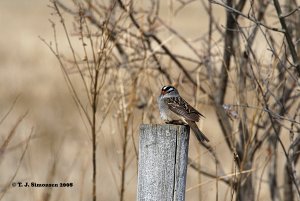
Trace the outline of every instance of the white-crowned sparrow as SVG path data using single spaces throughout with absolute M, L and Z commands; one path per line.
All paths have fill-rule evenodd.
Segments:
M 204 117 L 203 115 L 187 103 L 179 94 L 179 93 L 175 87 L 171 86 L 165 86 L 161 88 L 161 93 L 157 100 L 158 102 L 160 113 L 161 118 L 167 123 L 176 124 L 188 124 L 194 132 L 197 138 L 200 142 L 204 142 L 205 141 L 209 142 L 208 138 L 200 131 L 196 123 L 194 122 L 198 122 L 201 116 Z

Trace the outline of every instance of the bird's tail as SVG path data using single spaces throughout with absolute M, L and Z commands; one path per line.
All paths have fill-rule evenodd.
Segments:
M 196 138 L 201 142 L 205 142 L 205 141 L 209 142 L 209 140 L 200 130 L 195 122 L 193 121 L 186 120 L 188 124 L 195 134 Z

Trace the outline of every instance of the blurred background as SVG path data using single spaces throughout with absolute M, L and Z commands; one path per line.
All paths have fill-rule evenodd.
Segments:
M 172 84 L 179 88 L 182 96 L 206 117 L 197 124 L 210 140 L 210 145 L 216 154 L 216 159 L 209 151 L 199 144 L 192 133 L 190 138 L 189 161 L 186 200 L 299 200 L 299 166 L 298 162 L 300 146 L 299 133 L 299 79 L 290 48 L 285 42 L 283 33 L 270 28 L 281 29 L 273 1 L 197 1 L 184 1 L 178 0 L 154 1 L 41 1 L 35 0 L 25 1 L 0 1 L 0 22 L 2 26 L 0 42 L 0 133 L 0 200 L 93 200 L 93 167 L 96 163 L 97 200 L 136 200 L 138 142 L 139 124 L 161 124 L 156 101 L 162 86 Z M 285 18 L 290 30 L 295 50 L 299 52 L 299 19 L 298 1 L 281 1 L 282 12 L 292 13 Z M 72 183 L 73 187 L 51 188 L 26 188 L 12 187 L 12 182 L 61 183 Z M 226 10 L 226 6 L 236 8 Z M 244 17 L 235 13 L 242 12 Z

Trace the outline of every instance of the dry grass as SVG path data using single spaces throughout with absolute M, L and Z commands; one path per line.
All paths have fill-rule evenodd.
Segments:
M 0 92 L 1 96 L 0 119 L 1 136 L 0 145 L 0 200 L 92 200 L 92 155 L 93 133 L 97 149 L 97 200 L 120 200 L 123 179 L 124 200 L 134 200 L 136 195 L 138 131 L 140 123 L 161 123 L 156 105 L 156 99 L 162 85 L 169 83 L 167 76 L 157 69 L 157 64 L 152 57 L 153 52 L 142 49 L 133 62 L 120 67 L 116 63 L 122 59 L 106 35 L 87 22 L 91 32 L 101 34 L 92 44 L 102 44 L 108 41 L 107 46 L 103 46 L 100 58 L 106 58 L 100 64 L 100 77 L 98 106 L 93 114 L 92 99 L 95 94 L 92 88 L 93 76 L 83 67 L 86 63 L 85 55 L 91 60 L 98 49 L 92 48 L 88 37 L 85 42 L 88 46 L 85 52 L 78 30 L 74 29 L 73 21 L 78 23 L 78 17 L 74 17 L 61 9 L 75 54 L 71 50 L 59 18 L 52 9 L 46 6 L 52 4 L 46 1 L 33 0 L 29 2 L 17 1 L 0 1 L 0 22 L 2 26 L 0 41 Z M 256 200 L 271 200 L 269 186 L 268 169 L 271 165 L 271 158 L 275 155 L 267 141 L 263 141 L 262 146 L 255 155 L 251 169 L 239 169 L 224 137 L 224 133 L 218 121 L 213 101 L 209 97 L 216 89 L 212 85 L 220 79 L 214 76 L 221 70 L 217 66 L 212 77 L 205 63 L 197 66 L 194 62 L 182 60 L 182 64 L 190 71 L 198 66 L 192 75 L 197 85 L 192 85 L 170 57 L 159 56 L 159 61 L 187 100 L 197 107 L 206 117 L 199 125 L 209 138 L 222 164 L 224 175 L 217 171 L 215 161 L 207 150 L 200 146 L 192 135 L 189 155 L 191 159 L 201 165 L 201 170 L 223 177 L 216 179 L 201 175 L 191 167 L 188 170 L 186 200 L 221 200 L 234 200 L 232 186 L 221 181 L 222 178 L 237 180 L 250 173 L 253 178 Z M 209 23 L 208 17 L 201 2 L 192 3 L 176 14 L 178 4 L 173 1 L 164 1 L 161 5 L 159 17 L 177 32 L 175 33 L 158 24 L 153 25 L 163 43 L 176 53 L 197 61 L 207 59 L 207 38 Z M 261 76 L 259 82 L 264 84 L 262 79 L 278 81 L 276 66 L 278 60 L 274 59 L 264 36 L 259 32 L 253 47 L 256 55 L 253 74 Z M 234 107 L 241 119 L 243 111 L 247 112 L 250 123 L 246 125 L 249 131 L 254 131 L 257 124 L 267 116 L 267 112 L 262 111 L 263 99 L 256 87 L 247 82 L 247 107 Z M 228 73 L 229 87 L 223 102 L 234 105 L 242 105 L 239 90 L 238 69 L 235 65 Z M 212 35 L 212 65 L 221 66 L 223 52 L 222 38 L 216 30 Z M 20 188 L 11 186 L 11 182 L 62 183 L 73 183 L 74 187 L 54 188 Z M 286 157 L 283 153 L 282 149 L 278 148 L 276 158 L 277 164 L 276 175 L 281 197 L 283 196 L 284 178 L 283 174 Z M 115 15 L 117 24 L 138 35 L 129 20 L 129 16 L 120 9 Z M 55 57 L 39 37 L 40 35 L 55 50 L 52 25 L 48 20 L 54 21 L 57 40 L 62 57 Z M 214 5 L 213 10 L 214 19 L 224 32 L 225 13 L 222 7 Z M 288 135 L 291 128 L 291 121 L 282 121 L 281 125 L 289 127 L 280 134 L 284 145 L 287 150 L 291 143 Z M 296 120 L 295 127 L 299 129 L 299 117 L 293 117 L 300 105 L 298 99 L 290 110 L 284 117 Z M 128 45 L 128 54 L 136 51 L 129 46 L 143 47 L 124 33 L 123 44 Z M 238 140 L 240 119 L 229 120 L 233 134 Z M 194 45 L 197 52 L 203 58 L 199 58 L 175 34 L 180 33 L 187 41 Z M 135 3 L 135 7 L 149 8 L 150 3 L 143 1 Z M 138 18 L 145 29 L 149 28 L 143 15 L 139 14 Z M 157 55 L 163 55 L 159 45 L 155 44 L 152 48 Z M 239 18 L 240 25 L 248 26 L 248 20 Z M 274 38 L 282 41 L 282 34 L 274 32 Z M 90 122 L 94 114 L 97 122 L 94 128 Z M 205 94 L 197 89 L 199 85 L 208 93 Z M 275 21 L 271 14 L 266 17 L 271 22 Z M 275 15 L 274 9 L 269 7 L 267 11 Z M 277 101 L 270 98 L 269 105 Z M 258 74 L 259 65 L 264 66 Z M 63 65 L 58 62 L 57 58 L 61 58 Z M 300 92 L 296 90 L 293 95 L 297 96 Z M 259 137 L 263 135 L 264 131 L 259 131 Z M 76 95 L 69 87 L 76 89 Z M 123 137 L 127 134 L 126 145 Z M 241 36 L 239 43 L 244 44 Z M 299 162 L 294 169 L 299 168 Z M 247 142 L 245 147 L 252 143 Z M 241 62 L 236 60 L 234 64 Z M 299 133 L 295 132 L 295 138 Z

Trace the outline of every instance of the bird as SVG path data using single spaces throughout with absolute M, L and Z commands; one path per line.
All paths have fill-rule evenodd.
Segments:
M 175 87 L 171 86 L 163 86 L 161 90 L 161 92 L 157 100 L 159 108 L 160 114 L 161 119 L 165 121 L 165 123 L 170 124 L 180 124 L 189 125 L 190 127 L 193 131 L 196 137 L 200 143 L 209 142 L 209 139 L 201 132 L 196 123 L 200 120 L 200 117 L 204 117 L 204 116 L 184 100 L 180 95 L 178 91 Z

